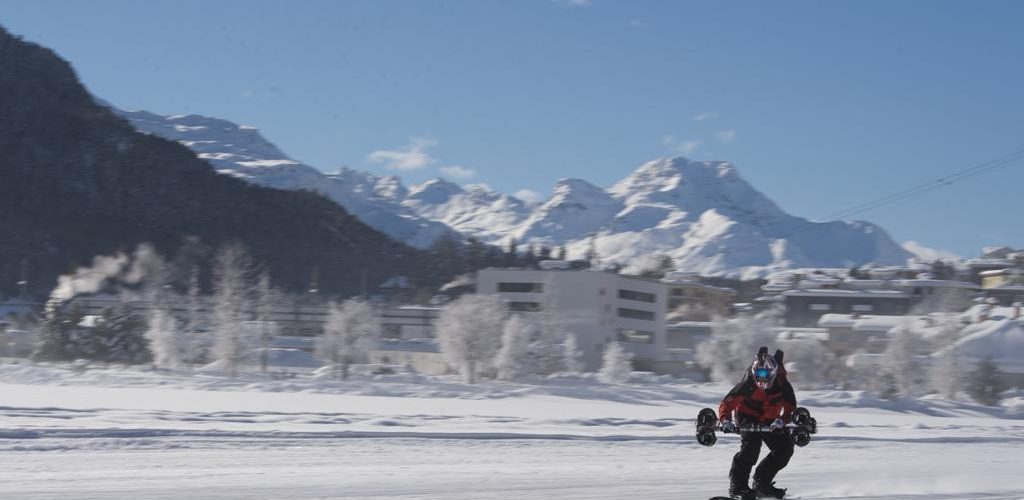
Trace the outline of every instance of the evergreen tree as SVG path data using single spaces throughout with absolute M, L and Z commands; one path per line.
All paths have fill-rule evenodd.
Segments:
M 998 366 L 994 361 L 991 356 L 989 356 L 978 361 L 975 369 L 971 374 L 969 383 L 967 389 L 968 394 L 976 401 L 981 404 L 989 406 L 995 406 L 999 404 L 1001 400 L 1000 394 L 1004 390 L 1004 386 Z
M 515 267 L 519 264 L 518 245 L 518 240 L 514 237 L 510 237 L 507 250 L 505 255 L 506 263 L 505 265 L 508 267 Z
M 472 272 L 480 269 L 486 267 L 486 258 L 487 246 L 475 237 L 469 237 L 466 242 L 463 253 L 465 254 L 465 264 L 466 270 Z
M 152 358 L 146 334 L 147 324 L 144 318 L 134 311 L 128 302 L 124 301 L 104 310 L 93 332 L 97 346 L 94 359 L 117 363 L 136 364 L 148 362 Z
M 36 341 L 33 349 L 32 358 L 37 360 L 48 361 L 54 361 L 69 360 L 74 358 L 74 353 L 69 343 L 74 332 L 78 327 L 84 316 L 81 310 L 77 306 L 62 308 L 51 305 L 46 318 L 36 331 Z
M 565 245 L 564 244 L 558 247 L 557 259 L 560 260 L 567 260 L 567 249 Z

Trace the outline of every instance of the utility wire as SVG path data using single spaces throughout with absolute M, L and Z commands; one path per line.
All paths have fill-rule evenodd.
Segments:
M 917 186 L 872 200 L 836 213 L 825 218 L 828 220 L 839 219 L 885 205 L 935 189 L 950 185 L 961 180 L 974 176 L 1011 164 L 1024 158 L 1024 148 L 1013 153 L 967 168 Z

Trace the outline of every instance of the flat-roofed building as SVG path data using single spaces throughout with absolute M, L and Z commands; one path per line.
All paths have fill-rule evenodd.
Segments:
M 634 356 L 634 367 L 639 370 L 656 371 L 658 358 L 664 355 L 666 344 L 665 333 L 666 285 L 656 280 L 629 276 L 594 270 L 492 268 L 477 271 L 477 293 L 499 295 L 510 311 L 527 314 L 554 325 L 558 329 L 576 336 L 587 370 L 594 370 L 600 367 L 604 350 L 611 342 L 618 341 Z

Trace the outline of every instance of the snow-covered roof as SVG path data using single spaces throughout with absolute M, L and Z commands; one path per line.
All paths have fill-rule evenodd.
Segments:
M 876 315 L 863 315 L 830 313 L 822 316 L 819 320 L 818 325 L 823 328 L 850 328 L 855 331 L 865 332 L 884 333 L 889 332 L 892 328 L 903 324 L 907 324 L 913 321 L 921 318 L 921 316 L 898 316 Z
M 910 295 L 900 290 L 858 290 L 836 289 L 821 289 L 807 290 L 801 289 L 799 290 L 791 290 L 783 292 L 782 295 L 787 296 L 818 296 L 839 297 L 862 298 L 909 298 Z
M 1011 373 L 1024 373 L 1024 321 L 1020 320 L 1003 319 L 999 320 L 986 321 L 975 325 L 971 325 L 964 329 L 965 336 L 949 347 L 939 353 L 945 353 L 951 350 L 962 359 L 977 360 L 990 357 L 999 365 L 1000 370 Z
M 892 283 L 894 286 L 905 287 L 921 287 L 944 288 L 971 289 L 977 289 L 981 288 L 976 283 L 948 280 L 926 279 L 901 279 L 899 280 L 893 280 Z
M 791 340 L 815 340 L 823 342 L 827 342 L 830 338 L 828 330 L 824 328 L 802 327 L 779 327 L 770 329 L 776 334 L 776 339 L 780 341 Z

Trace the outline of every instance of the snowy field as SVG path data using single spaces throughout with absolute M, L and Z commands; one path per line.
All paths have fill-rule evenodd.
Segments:
M 487 382 L 468 387 L 455 378 L 402 375 L 357 378 L 345 383 L 303 376 L 283 381 L 253 374 L 231 379 L 209 374 L 157 373 L 139 369 L 93 369 L 0 364 L 0 482 L 5 498 L 134 498 L 560 499 L 701 499 L 725 492 L 730 458 L 739 446 L 734 436 L 722 437 L 714 448 L 699 447 L 693 437 L 693 416 L 700 407 L 715 406 L 726 386 L 685 384 L 664 378 L 643 378 L 631 384 L 612 386 L 577 377 L 555 378 L 533 385 Z M 856 392 L 799 391 L 798 398 L 819 419 L 819 433 L 808 447 L 798 448 L 790 466 L 776 479 L 798 499 L 1024 499 L 1024 397 L 1011 397 L 999 409 L 933 399 L 898 402 L 880 401 Z

